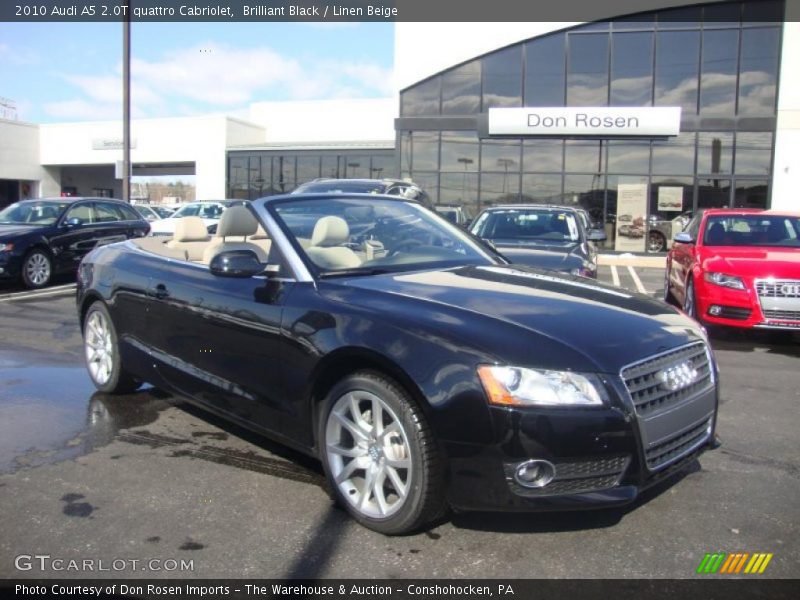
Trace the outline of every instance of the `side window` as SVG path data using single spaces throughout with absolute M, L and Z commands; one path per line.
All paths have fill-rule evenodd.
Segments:
M 95 203 L 95 216 L 96 222 L 103 223 L 114 222 L 123 220 L 121 211 L 114 205 L 106 203 Z
M 65 220 L 76 218 L 80 219 L 83 224 L 89 224 L 94 222 L 94 213 L 90 204 L 80 204 L 69 209 L 65 216 Z
M 698 238 L 700 223 L 703 215 L 697 215 L 686 225 L 685 231 L 691 235 L 694 240 L 697 240 Z
M 137 213 L 135 209 L 129 206 L 125 205 L 114 205 L 122 212 L 124 220 L 133 221 L 137 221 L 143 218 Z

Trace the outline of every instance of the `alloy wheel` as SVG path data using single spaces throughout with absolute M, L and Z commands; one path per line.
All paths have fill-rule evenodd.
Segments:
M 411 450 L 402 422 L 386 402 L 371 392 L 356 390 L 342 395 L 335 403 L 328 416 L 325 433 L 326 454 L 330 473 L 341 494 L 354 509 L 364 516 L 381 519 L 391 516 L 401 509 L 408 498 L 412 472 Z
M 114 365 L 114 345 L 109 325 L 104 314 L 99 311 L 93 311 L 86 320 L 84 341 L 87 365 L 91 376 L 95 383 L 102 386 L 110 381 Z
M 32 285 L 37 287 L 42 286 L 49 281 L 51 272 L 51 267 L 49 258 L 43 252 L 34 252 L 27 259 L 24 266 L 26 278 Z
M 656 232 L 651 232 L 648 236 L 648 252 L 660 252 L 664 250 L 666 244 L 663 236 Z

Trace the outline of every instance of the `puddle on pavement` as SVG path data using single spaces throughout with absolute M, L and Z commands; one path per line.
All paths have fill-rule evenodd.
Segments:
M 146 425 L 156 420 L 160 411 L 170 406 L 169 402 L 154 397 L 146 390 L 127 396 L 111 396 L 97 392 L 91 382 L 83 365 L 55 365 L 50 357 L 36 353 L 10 355 L 0 352 L 0 473 L 69 459 L 91 452 L 94 448 L 108 444 L 121 429 Z
M 273 448 L 278 457 L 264 456 L 254 452 L 209 445 L 209 441 L 223 442 L 230 435 L 223 431 L 194 431 L 187 437 L 176 437 L 148 431 L 145 427 L 156 421 L 164 409 L 181 404 L 180 400 L 150 388 L 128 395 L 114 396 L 96 392 L 83 364 L 55 363 L 57 357 L 33 352 L 0 352 L 0 473 L 69 460 L 86 454 L 116 439 L 127 443 L 155 448 L 173 448 L 169 456 L 197 459 L 318 486 L 323 485 L 324 478 L 317 462 L 278 446 Z M 272 447 L 272 443 L 256 435 L 233 426 L 237 436 L 261 446 Z M 190 414 L 221 427 L 230 427 L 207 413 L 199 417 L 194 409 L 185 407 Z

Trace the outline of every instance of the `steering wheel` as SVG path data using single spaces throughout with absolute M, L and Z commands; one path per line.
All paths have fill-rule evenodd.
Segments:
M 411 238 L 400 242 L 387 252 L 387 256 L 392 256 L 404 250 L 409 250 L 415 247 L 423 245 L 424 242 L 420 240 L 415 238 Z

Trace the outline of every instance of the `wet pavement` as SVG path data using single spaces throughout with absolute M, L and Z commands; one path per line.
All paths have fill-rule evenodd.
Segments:
M 797 385 L 800 350 L 797 340 L 730 333 L 713 341 L 722 372 L 724 397 L 718 426 L 724 447 L 706 455 L 681 477 L 651 491 L 625 509 L 552 514 L 458 514 L 417 535 L 389 539 L 358 526 L 330 502 L 318 462 L 207 414 L 151 387 L 123 397 L 96 393 L 85 371 L 72 298 L 49 297 L 0 304 L 0 509 L 4 518 L 0 538 L 0 577 L 336 577 L 691 577 L 706 551 L 774 552 L 766 577 L 800 577 L 800 454 L 798 441 L 800 390 Z M 192 571 L 151 571 L 127 566 L 122 572 L 17 571 L 14 557 L 35 552 L 68 559 L 192 560 Z

